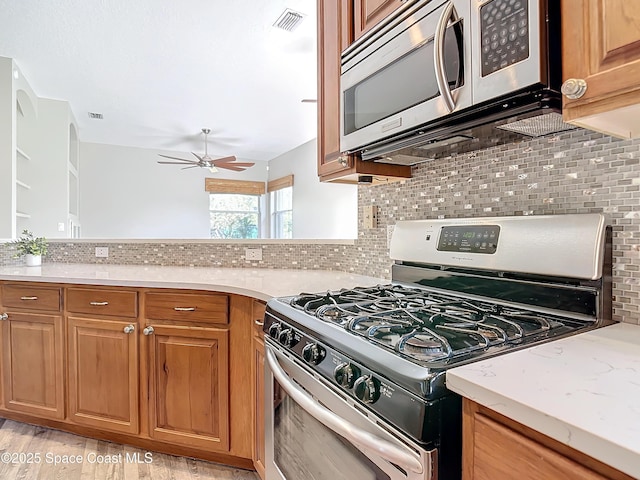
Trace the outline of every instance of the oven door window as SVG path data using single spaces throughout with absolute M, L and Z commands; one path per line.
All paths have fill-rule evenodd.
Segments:
M 363 454 L 350 443 L 323 425 L 305 411 L 274 382 L 275 391 L 274 418 L 274 462 L 286 480 L 304 479 L 309 480 L 388 480 L 392 478 L 382 471 Z
M 434 40 L 430 39 L 344 91 L 344 134 L 347 135 L 386 118 L 437 97 L 440 95 L 435 73 L 434 48 Z M 446 28 L 444 47 L 444 54 L 446 77 L 451 90 L 458 88 L 463 85 L 463 53 L 462 20 Z

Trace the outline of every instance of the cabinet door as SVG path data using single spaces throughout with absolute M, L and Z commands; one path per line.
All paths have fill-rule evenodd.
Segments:
M 229 350 L 228 329 L 222 329 L 178 326 L 153 326 L 153 333 L 147 336 L 149 356 L 150 394 L 150 436 L 155 439 L 210 450 L 229 451 L 229 367 L 228 362 Z
M 402 0 L 355 0 L 354 25 L 354 29 L 355 39 L 357 39 L 390 14 L 404 3 Z
M 350 44 L 353 37 L 352 14 L 352 4 L 350 0 L 317 0 L 318 16 L 318 174 L 322 176 L 350 168 L 355 160 L 340 156 L 340 84 L 341 52 Z
M 254 426 L 255 430 L 254 443 L 254 466 L 260 477 L 264 480 L 265 476 L 265 445 L 264 390 L 264 342 L 257 334 L 253 339 L 253 366 L 255 374 L 254 377 L 254 395 L 255 409 Z
M 138 385 L 138 334 L 136 327 L 128 320 L 104 320 L 68 317 L 68 328 L 69 416 L 76 423 L 119 432 L 137 434 L 139 430 L 138 407 L 139 402 Z
M 563 81 L 571 78 L 585 80 L 587 88 L 583 96 L 577 99 L 564 98 L 563 113 L 565 121 L 622 137 L 640 136 L 640 126 L 637 121 L 640 101 L 640 19 L 640 2 L 624 0 L 562 0 L 563 43 Z
M 254 425 L 253 457 L 254 467 L 261 478 L 265 480 L 265 447 L 264 402 L 264 345 L 262 328 L 265 314 L 265 304 L 254 300 L 253 305 L 254 332 L 252 340 L 252 371 L 253 381 Z
M 498 414 L 467 399 L 463 399 L 463 480 L 511 480 L 515 478 L 519 480 L 560 479 L 567 480 L 632 480 L 629 476 L 584 454 Z
M 64 419 L 63 333 L 61 316 L 25 313 L 16 313 L 8 312 L 8 320 L 3 322 L 3 368 L 5 408 L 42 417 L 57 419 Z

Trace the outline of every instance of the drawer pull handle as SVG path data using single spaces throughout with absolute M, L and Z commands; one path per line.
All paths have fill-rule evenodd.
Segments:
M 148 336 L 154 333 L 154 328 L 151 326 L 149 326 L 143 329 L 143 334 L 146 336 Z
M 264 326 L 264 322 L 262 320 L 258 319 L 257 319 L 255 320 L 254 321 L 255 325 L 260 326 L 260 327 Z
M 133 324 L 129 324 L 131 325 L 125 326 L 123 330 L 125 334 L 129 334 L 133 332 L 135 330 L 135 326 Z
M 3 313 L 1 314 L 0 315 L 0 321 L 3 321 L 8 320 L 9 317 L 7 313 Z
M 95 306 L 105 306 L 109 305 L 109 302 L 103 301 L 105 302 L 97 302 L 94 301 L 90 302 L 90 305 Z
M 38 297 L 36 296 L 22 296 L 20 299 L 24 301 L 34 301 L 38 300 Z
M 196 307 L 174 307 L 174 310 L 177 311 L 182 312 L 186 312 L 195 311 L 196 309 Z

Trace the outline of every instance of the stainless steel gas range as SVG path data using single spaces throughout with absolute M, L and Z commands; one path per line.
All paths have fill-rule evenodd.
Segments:
M 391 283 L 270 300 L 265 318 L 266 360 L 266 472 L 268 480 L 364 480 L 369 479 L 456 480 L 461 477 L 461 399 L 446 388 L 446 372 L 449 368 L 599 327 L 611 321 L 611 230 L 604 216 L 597 214 L 434 220 L 398 222 L 393 233 L 390 252 L 394 261 Z

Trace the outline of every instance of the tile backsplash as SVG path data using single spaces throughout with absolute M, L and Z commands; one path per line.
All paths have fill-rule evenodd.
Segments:
M 168 242 L 122 242 L 114 241 L 94 243 L 90 242 L 76 242 L 70 241 L 50 241 L 47 256 L 42 260 L 46 262 L 74 263 L 127 264 L 148 265 L 195 266 L 225 268 L 273 268 L 347 270 L 346 260 L 350 257 L 354 245 L 337 243 L 302 243 L 298 241 L 287 244 L 279 243 L 209 243 L 200 241 Z M 11 247 L 0 244 L 0 264 L 22 264 L 22 260 L 13 258 Z M 262 248 L 262 261 L 246 261 L 245 256 L 245 248 L 258 248 Z M 95 248 L 105 246 L 109 248 L 108 258 L 95 258 Z
M 105 244 L 61 242 L 51 243 L 46 262 L 181 265 L 224 267 L 325 269 L 347 271 L 390 279 L 391 263 L 388 253 L 388 237 L 397 220 L 411 219 L 604 212 L 610 215 L 614 227 L 614 319 L 640 324 L 640 148 L 640 140 L 622 140 L 576 128 L 567 132 L 431 161 L 413 167 L 413 178 L 378 186 L 359 186 L 359 236 L 354 245 L 322 243 L 263 244 L 263 261 L 247 262 L 244 258 L 244 247 L 256 247 L 256 244 L 182 243 L 109 243 L 109 259 L 95 259 L 95 247 Z M 364 231 L 362 209 L 371 204 L 378 206 L 378 226 Z M 16 263 L 9 246 L 0 244 L 0 264 Z
M 424 163 L 414 167 L 412 179 L 380 186 L 359 188 L 359 206 L 378 205 L 378 229 L 360 231 L 356 249 L 363 254 L 354 257 L 352 268 L 359 272 L 367 271 L 373 274 L 388 276 L 390 260 L 386 257 L 387 233 L 398 220 L 463 217 L 589 213 L 606 213 L 612 218 L 614 269 L 613 275 L 614 319 L 640 324 L 640 158 L 640 140 L 621 140 L 578 128 L 558 135 L 544 137 Z

